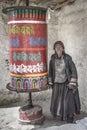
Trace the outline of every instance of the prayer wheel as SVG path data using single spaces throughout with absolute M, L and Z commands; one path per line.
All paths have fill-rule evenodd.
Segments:
M 8 15 L 8 22 L 9 40 L 9 44 L 10 62 L 10 71 L 11 81 L 10 85 L 7 86 L 9 90 L 20 92 L 32 92 L 36 91 L 45 90 L 47 87 L 48 80 L 47 67 L 47 33 L 46 14 L 46 9 L 37 7 L 24 7 L 20 6 L 18 7 L 11 7 L 4 10 Z

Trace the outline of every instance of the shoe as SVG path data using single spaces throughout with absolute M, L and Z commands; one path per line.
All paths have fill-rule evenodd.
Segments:
M 61 122 L 62 121 L 66 121 L 66 117 L 62 117 L 64 116 L 60 117 Z
M 60 116 L 56 115 L 53 115 L 53 119 L 58 120 L 60 120 Z
M 53 116 L 53 119 L 56 119 L 57 115 L 55 113 Z
M 73 123 L 74 119 L 74 117 L 72 116 L 67 116 L 67 123 Z
M 63 121 L 63 117 L 59 118 L 62 120 L 60 121 Z

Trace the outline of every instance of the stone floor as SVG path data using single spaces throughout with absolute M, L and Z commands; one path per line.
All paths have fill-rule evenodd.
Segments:
M 18 120 L 19 118 L 19 110 L 20 106 L 24 105 L 25 104 L 21 102 L 17 102 L 9 105 L 3 106 L 0 107 L 0 130 L 43 130 L 44 127 L 44 130 L 48 130 L 47 128 L 54 130 L 57 130 L 55 129 L 62 130 L 68 130 L 69 127 L 70 129 L 70 125 L 72 128 L 72 125 L 74 129 L 75 125 L 76 124 L 71 125 L 73 124 L 70 124 L 67 126 L 66 122 L 62 122 L 58 120 L 54 120 L 51 115 L 49 110 L 50 106 L 50 100 L 48 99 L 44 100 L 46 99 L 42 100 L 37 100 L 37 102 L 35 101 L 32 103 L 34 104 L 38 103 L 37 104 L 42 106 L 43 110 L 43 114 L 45 118 L 44 122 L 42 123 L 44 124 L 39 125 L 27 124 L 29 125 L 20 124 Z M 76 117 L 75 116 L 75 121 L 80 119 L 84 119 L 82 118 L 87 117 L 87 114 L 83 112 L 81 112 L 81 114 Z M 61 129 L 58 129 L 58 127 L 60 126 Z M 79 125 L 78 128 L 80 127 Z M 64 125 L 64 129 L 63 127 Z M 70 130 L 72 130 L 71 128 Z

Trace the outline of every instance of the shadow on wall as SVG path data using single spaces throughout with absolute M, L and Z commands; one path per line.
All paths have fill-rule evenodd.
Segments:
M 28 100 L 29 94 L 27 93 L 18 93 L 7 90 L 2 91 L 4 90 L 0 91 L 0 107 L 4 108 L 5 107 L 21 106 L 22 106 L 26 104 L 28 104 Z M 39 104 L 41 102 L 45 102 L 49 100 L 50 102 L 51 96 L 51 88 L 49 91 L 49 89 L 44 91 L 38 92 L 36 92 L 32 93 L 32 100 L 34 103 L 35 104 Z

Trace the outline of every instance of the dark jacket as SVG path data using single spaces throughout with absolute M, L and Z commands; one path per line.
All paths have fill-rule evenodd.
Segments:
M 64 54 L 65 68 L 68 81 L 69 83 L 70 81 L 70 79 L 73 78 L 78 79 L 77 71 L 74 63 L 72 60 L 71 56 L 67 55 L 69 54 L 64 53 Z M 56 53 L 52 55 L 51 58 L 49 66 L 49 79 L 51 79 L 51 82 L 54 83 L 55 75 L 55 59 L 57 58 L 57 54 Z
M 78 79 L 77 71 L 74 63 L 72 60 L 71 56 L 70 56 L 67 54 L 65 52 L 63 57 L 65 62 L 65 69 L 68 81 L 67 83 L 67 81 L 63 84 L 66 84 L 64 89 L 63 91 L 61 103 L 62 105 L 64 102 L 65 106 L 61 106 L 60 112 L 61 113 L 59 114 L 64 113 L 65 117 L 68 114 L 77 113 L 75 114 L 80 113 L 80 108 L 81 108 L 79 96 L 78 87 L 77 88 L 78 84 L 76 84 L 76 86 L 72 89 L 68 89 L 67 84 L 70 82 L 71 78 Z M 57 113 L 56 111 L 55 113 L 55 109 L 57 110 L 58 105 L 56 107 L 55 104 L 58 104 L 58 101 L 57 99 L 56 101 L 54 100 L 58 98 L 55 98 L 59 95 L 56 93 L 59 88 L 60 87 L 56 87 L 55 89 L 54 78 L 55 80 L 55 59 L 58 58 L 56 53 L 52 55 L 51 58 L 49 68 L 49 80 L 50 78 L 52 83 L 53 83 L 52 87 L 54 89 L 52 89 L 53 91 L 52 92 L 51 105 L 50 109 L 52 114 Z M 55 90 L 56 88 L 56 91 L 53 90 Z

